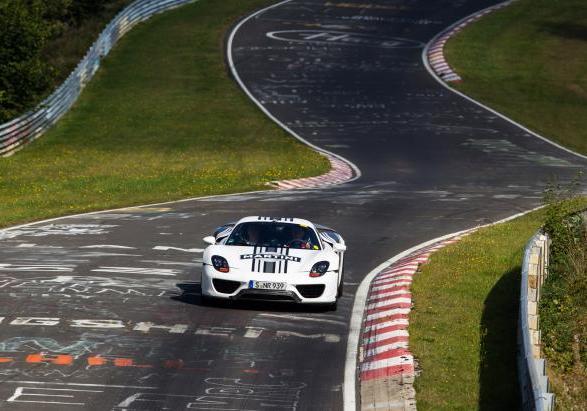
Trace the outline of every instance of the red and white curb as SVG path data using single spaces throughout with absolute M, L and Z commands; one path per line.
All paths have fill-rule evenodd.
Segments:
M 482 17 L 494 11 L 511 4 L 511 0 L 480 11 L 466 18 L 455 25 L 450 27 L 445 31 L 441 32 L 433 41 L 427 49 L 426 57 L 431 68 L 439 78 L 446 82 L 453 82 L 462 80 L 460 76 L 453 70 L 447 62 L 444 55 L 444 49 L 445 45 L 450 38 L 462 30 L 466 26 L 478 20 Z
M 359 374 L 362 395 L 361 402 L 361 410 L 384 409 L 415 410 L 415 393 L 412 385 L 415 374 L 414 358 L 409 349 L 409 316 L 412 306 L 411 284 L 414 276 L 417 272 L 420 265 L 426 263 L 432 253 L 459 240 L 464 234 L 460 234 L 434 243 L 420 249 L 396 261 L 375 275 L 370 285 L 365 307 L 359 342 Z
M 276 181 L 268 183 L 270 185 L 279 189 L 305 189 L 316 188 L 344 183 L 352 179 L 354 175 L 353 168 L 346 162 L 338 158 L 328 154 L 322 154 L 331 162 L 331 170 L 323 175 L 312 177 L 287 180 Z

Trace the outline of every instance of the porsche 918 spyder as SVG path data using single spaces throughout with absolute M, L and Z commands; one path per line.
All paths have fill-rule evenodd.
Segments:
M 243 218 L 237 222 L 224 225 L 216 229 L 214 235 L 203 238 L 210 245 L 204 250 L 201 286 L 203 299 L 250 299 L 270 301 L 287 301 L 301 303 L 325 304 L 335 309 L 338 297 L 342 294 L 344 253 L 346 249 L 345 241 L 336 231 L 300 218 L 278 218 L 253 216 Z

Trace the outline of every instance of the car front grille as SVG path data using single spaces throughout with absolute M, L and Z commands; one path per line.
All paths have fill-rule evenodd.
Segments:
M 299 293 L 305 298 L 316 298 L 320 297 L 323 293 L 325 289 L 325 285 L 321 284 L 316 284 L 318 285 L 297 285 L 296 287 Z
M 218 279 L 213 279 L 213 285 L 216 290 L 220 293 L 228 294 L 232 294 L 233 293 L 240 287 L 241 283 L 237 281 L 226 280 Z
M 252 290 L 242 290 L 236 297 L 249 300 L 272 301 L 278 301 L 297 302 L 296 297 L 291 292 L 283 291 Z

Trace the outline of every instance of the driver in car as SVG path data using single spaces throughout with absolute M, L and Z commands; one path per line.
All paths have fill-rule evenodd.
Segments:
M 244 239 L 246 243 L 246 245 L 255 246 L 259 245 L 260 241 L 261 233 L 260 227 L 258 225 L 254 224 L 248 224 L 246 228 L 246 238 Z
M 306 231 L 303 227 L 295 225 L 291 229 L 291 239 L 288 244 L 289 248 L 307 249 L 311 248 L 310 240 L 307 235 Z

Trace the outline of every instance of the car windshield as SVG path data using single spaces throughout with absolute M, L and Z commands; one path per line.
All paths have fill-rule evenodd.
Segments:
M 320 243 L 313 229 L 303 225 L 289 223 L 267 222 L 245 222 L 236 226 L 225 243 L 226 245 L 243 246 L 282 247 L 297 249 L 303 249 L 320 250 Z

